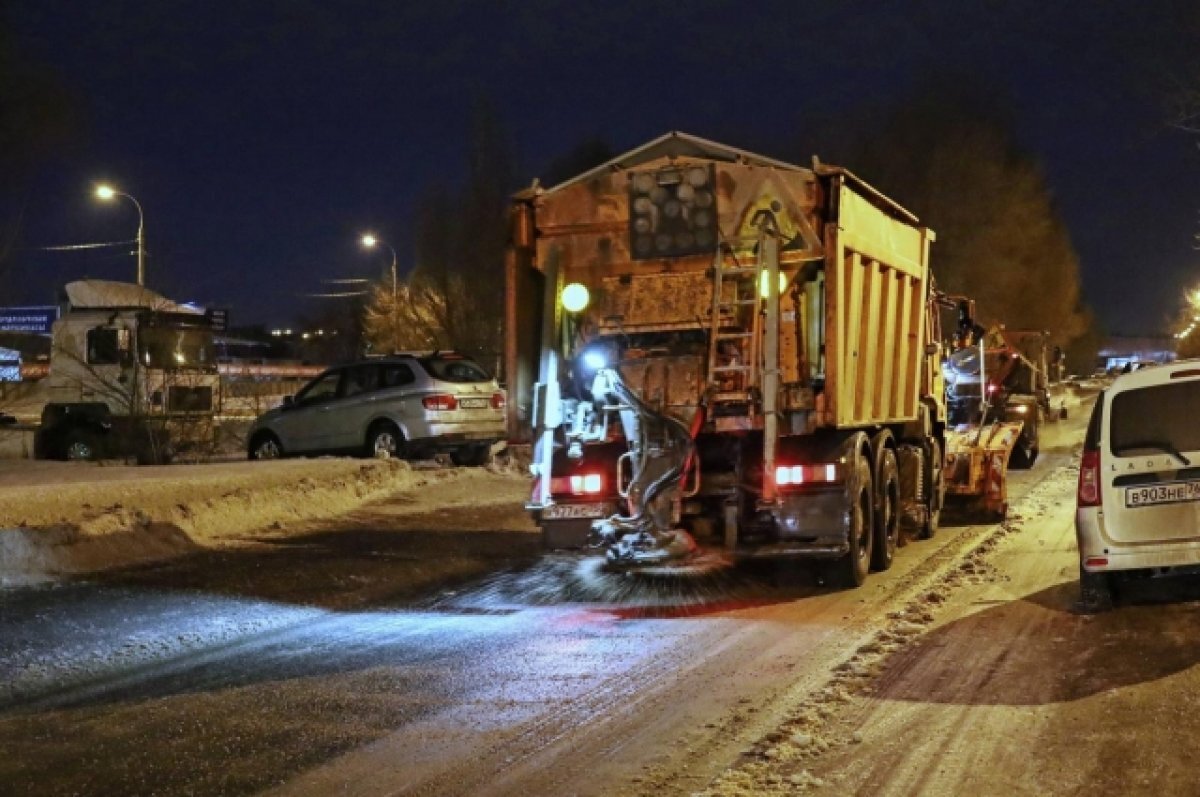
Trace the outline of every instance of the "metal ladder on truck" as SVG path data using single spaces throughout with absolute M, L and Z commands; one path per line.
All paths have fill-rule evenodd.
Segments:
M 713 296 L 710 323 L 708 373 L 712 388 L 711 401 L 713 407 L 724 406 L 727 414 L 744 414 L 727 412 L 739 404 L 745 407 L 744 416 L 753 417 L 760 392 L 761 343 L 762 339 L 761 286 L 764 272 L 760 236 L 751 238 L 723 240 L 718 244 L 713 263 Z M 748 264 L 738 259 L 738 253 L 754 249 L 753 264 Z
M 776 405 L 779 382 L 778 351 L 779 317 L 779 265 L 777 233 L 773 224 L 763 224 L 758 235 L 752 238 L 721 242 L 714 257 L 713 296 L 710 325 L 709 372 L 712 413 L 718 427 L 749 429 L 761 426 L 763 433 L 762 474 L 774 474 L 778 417 Z M 723 510 L 725 547 L 732 550 L 737 546 L 740 509 L 736 491 L 726 499 Z M 762 499 L 774 499 L 774 479 L 769 477 L 764 480 Z M 754 251 L 752 265 L 739 261 L 737 252 Z M 742 466 L 739 459 L 737 470 L 740 482 Z

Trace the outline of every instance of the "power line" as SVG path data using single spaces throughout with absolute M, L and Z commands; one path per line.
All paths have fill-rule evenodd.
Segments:
M 360 296 L 364 296 L 369 293 L 366 291 L 357 291 L 353 292 L 314 293 L 300 294 L 303 296 L 311 298 L 344 298 Z
M 135 239 L 127 241 L 118 241 L 112 242 L 46 246 L 29 248 L 41 251 L 66 251 L 90 249 L 117 246 L 124 246 L 137 243 Z

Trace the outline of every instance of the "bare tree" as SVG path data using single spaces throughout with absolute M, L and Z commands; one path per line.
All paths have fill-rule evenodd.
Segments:
M 379 283 L 373 287 L 369 301 L 364 312 L 364 335 L 371 351 L 442 349 L 454 347 L 447 326 L 449 298 L 445 290 L 461 293 L 461 280 L 451 274 L 445 281 L 443 286 L 417 276 L 400 285 L 394 295 L 390 284 Z
M 507 212 L 515 174 L 514 159 L 507 135 L 490 105 L 480 101 L 475 108 L 467 157 L 467 180 L 458 192 L 439 186 L 431 189 L 419 206 L 416 225 L 416 268 L 397 295 L 398 307 L 393 308 L 390 285 L 376 287 L 364 316 L 368 337 L 376 348 L 391 349 L 396 338 L 415 348 L 447 348 L 472 356 L 488 367 L 497 367 L 501 354 L 504 278 L 504 255 L 508 232 Z
M 893 107 L 871 110 L 856 118 L 839 120 L 838 127 L 809 145 L 842 144 L 834 156 L 915 213 L 939 235 L 931 260 L 941 288 L 975 297 L 982 317 L 1015 328 L 1049 329 L 1054 343 L 1065 348 L 1089 329 L 1088 313 L 1082 298 L 1078 256 L 1037 162 L 1018 146 L 1002 90 L 964 76 L 932 76 L 913 95 L 901 98 Z

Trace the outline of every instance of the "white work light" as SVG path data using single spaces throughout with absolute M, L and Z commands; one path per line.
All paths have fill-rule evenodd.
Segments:
M 561 294 L 561 302 L 565 310 L 572 313 L 578 313 L 585 309 L 588 305 L 590 298 L 588 289 L 582 283 L 572 283 L 565 286 Z

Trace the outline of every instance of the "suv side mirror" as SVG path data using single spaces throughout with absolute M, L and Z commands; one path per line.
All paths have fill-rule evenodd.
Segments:
M 281 405 L 282 408 L 290 408 L 295 406 L 295 399 L 293 395 L 288 395 L 283 397 Z

